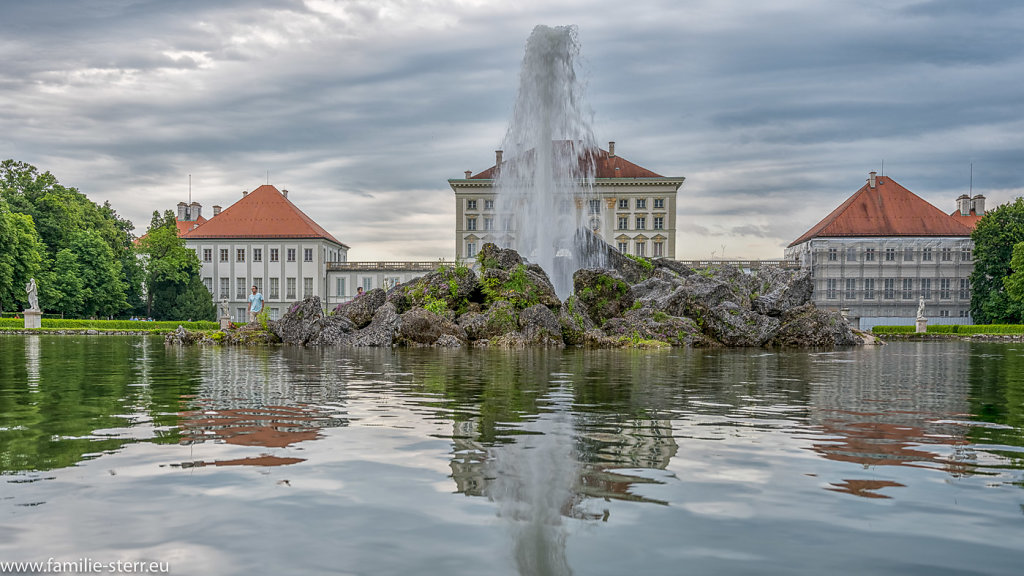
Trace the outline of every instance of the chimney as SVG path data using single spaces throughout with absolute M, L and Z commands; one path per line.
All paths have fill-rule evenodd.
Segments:
M 188 205 L 184 202 L 179 202 L 177 205 L 177 221 L 183 221 L 187 220 L 187 209 Z
M 613 141 L 609 141 L 608 146 L 609 157 L 613 157 L 616 155 L 615 152 L 615 142 Z
M 985 197 L 980 194 L 975 195 L 971 203 L 971 207 L 976 215 L 981 216 L 985 214 Z
M 193 221 L 198 220 L 201 216 L 201 210 L 202 208 L 200 203 L 193 201 L 190 206 L 189 216 L 189 220 Z
M 213 215 L 216 216 L 220 214 L 222 208 L 218 205 L 214 205 L 213 208 Z
M 473 173 L 469 170 L 466 170 L 465 173 L 465 179 L 470 179 L 472 174 Z
M 501 150 L 497 150 L 495 151 L 496 161 L 496 167 L 500 167 L 502 163 L 503 151 Z
M 284 198 L 287 198 L 288 196 L 289 191 L 286 189 L 284 189 L 281 191 Z
M 956 199 L 957 209 L 960 215 L 965 216 L 969 215 L 970 213 L 972 203 L 970 198 L 967 194 L 963 194 Z
M 248 192 L 247 190 L 243 190 L 242 194 L 243 196 L 243 198 L 247 196 Z
M 868 181 L 870 189 L 875 189 L 876 187 L 876 178 L 877 172 L 873 171 L 869 173 L 869 177 Z

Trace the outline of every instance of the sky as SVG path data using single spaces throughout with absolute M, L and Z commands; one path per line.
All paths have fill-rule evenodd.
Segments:
M 616 154 L 662 175 L 686 177 L 678 195 L 677 258 L 780 258 L 784 248 L 862 186 L 871 170 L 885 174 L 948 213 L 961 193 L 985 194 L 989 208 L 1024 194 L 1024 4 L 1014 0 L 776 0 L 758 3 L 735 0 L 504 0 L 0 0 L 0 157 L 28 162 L 100 203 L 108 201 L 143 234 L 154 210 L 173 210 L 191 195 L 209 217 L 213 204 L 227 207 L 267 180 L 350 249 L 349 261 L 451 259 L 455 250 L 455 201 L 447 180 L 492 167 L 511 115 L 526 40 L 535 25 L 577 25 L 595 134 L 600 142 L 616 141 Z

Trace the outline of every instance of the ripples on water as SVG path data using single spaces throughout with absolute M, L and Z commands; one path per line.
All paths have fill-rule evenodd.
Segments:
M 1018 573 L 1024 520 L 1021 453 L 1024 448 L 1024 350 L 1012 345 L 965 343 L 909 343 L 834 352 L 767 352 L 762 350 L 580 351 L 351 350 L 167 348 L 156 338 L 0 337 L 0 561 L 90 558 L 170 561 L 174 573 L 534 574 L 819 573 Z

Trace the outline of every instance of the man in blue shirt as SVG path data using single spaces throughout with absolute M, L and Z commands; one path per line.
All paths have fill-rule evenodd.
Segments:
M 254 284 L 251 288 L 251 293 L 248 297 L 248 321 L 251 323 L 255 321 L 258 314 L 262 311 L 264 300 L 263 295 L 258 290 L 257 286 Z

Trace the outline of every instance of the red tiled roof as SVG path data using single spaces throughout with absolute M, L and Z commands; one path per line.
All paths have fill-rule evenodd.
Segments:
M 973 208 L 968 215 L 962 215 L 958 209 L 949 215 L 955 219 L 968 227 L 973 231 L 979 220 L 984 216 L 978 214 Z
M 176 220 L 176 223 L 178 231 L 178 236 L 181 237 L 191 230 L 196 226 L 204 223 L 208 220 L 204 217 L 200 216 L 194 221 L 190 221 Z
M 262 185 L 197 228 L 182 235 L 188 239 L 211 238 L 322 238 L 345 246 L 305 214 L 272 185 Z
M 581 158 L 581 164 L 591 159 L 595 165 L 595 178 L 661 178 L 661 175 L 628 161 L 618 155 L 611 155 L 608 151 L 598 148 L 595 154 Z M 470 179 L 493 179 L 496 173 L 497 166 L 495 165 L 477 174 L 471 176 Z M 507 165 L 509 159 L 501 163 Z
M 793 246 L 817 237 L 869 237 L 900 236 L 970 236 L 972 228 L 945 213 L 900 185 L 886 175 L 877 179 L 874 189 L 867 183 L 836 209 L 789 246 Z

